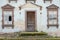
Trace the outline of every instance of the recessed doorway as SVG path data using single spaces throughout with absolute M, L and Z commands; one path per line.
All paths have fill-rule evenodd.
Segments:
M 34 32 L 35 30 L 35 25 L 36 27 L 35 23 L 36 25 L 35 20 L 35 11 L 27 11 L 26 18 L 26 31 L 30 32 Z

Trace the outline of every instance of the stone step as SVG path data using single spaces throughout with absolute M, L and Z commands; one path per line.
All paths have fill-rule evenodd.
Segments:
M 15 37 L 15 34 L 13 33 L 3 33 L 5 34 L 0 34 L 0 37 Z

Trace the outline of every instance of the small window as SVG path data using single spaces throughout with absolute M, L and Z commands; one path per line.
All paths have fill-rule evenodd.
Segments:
M 10 15 L 9 17 L 9 21 L 12 21 L 12 17 Z
M 12 2 L 12 1 L 17 3 L 17 0 L 9 0 L 9 3 Z
M 52 0 L 44 0 L 44 4 L 45 3 L 47 2 L 52 3 Z
M 35 3 L 36 0 L 26 0 L 26 4 L 28 2 Z

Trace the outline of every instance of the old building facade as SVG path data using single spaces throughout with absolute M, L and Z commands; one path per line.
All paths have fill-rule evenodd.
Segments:
M 0 0 L 0 33 L 4 33 L 17 32 L 21 32 L 19 31 L 23 32 L 26 31 L 26 32 L 30 31 L 28 32 L 33 32 L 38 31 L 39 32 L 43 31 L 49 33 L 54 33 L 58 35 L 60 34 L 58 34 L 60 31 L 60 0 Z

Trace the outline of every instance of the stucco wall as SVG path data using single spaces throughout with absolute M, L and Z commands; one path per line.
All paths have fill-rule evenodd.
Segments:
M 58 11 L 59 9 L 58 13 L 59 16 L 60 15 L 60 4 L 60 0 L 53 0 L 53 2 L 51 3 L 44 3 L 43 0 L 37 0 L 35 4 L 40 5 L 38 6 L 42 6 L 42 10 L 40 10 L 40 8 L 35 6 L 34 4 L 34 6 L 30 5 L 32 6 L 26 5 L 28 6 L 23 6 L 21 10 L 19 10 L 19 6 L 24 5 L 25 4 L 25 0 L 20 1 L 22 0 L 18 0 L 18 2 L 16 3 L 9 3 L 8 0 L 0 0 L 0 32 L 14 32 L 21 31 L 25 31 L 25 17 L 26 11 L 36 11 L 36 19 L 37 17 L 36 21 L 37 19 L 36 24 L 37 26 L 36 27 L 39 32 L 42 31 L 48 32 L 52 32 L 59 31 L 60 29 L 60 16 L 59 17 L 58 15 L 58 19 L 59 23 L 58 21 L 59 25 L 59 26 L 58 30 L 56 27 L 50 27 L 48 30 L 47 25 L 47 11 L 46 7 L 52 4 L 54 4 L 58 6 L 59 7 Z M 7 4 L 8 4 L 9 4 L 15 7 L 14 12 L 14 29 L 8 28 L 6 28 L 2 29 L 2 11 L 1 7 Z M 40 14 L 41 13 L 43 14 Z

